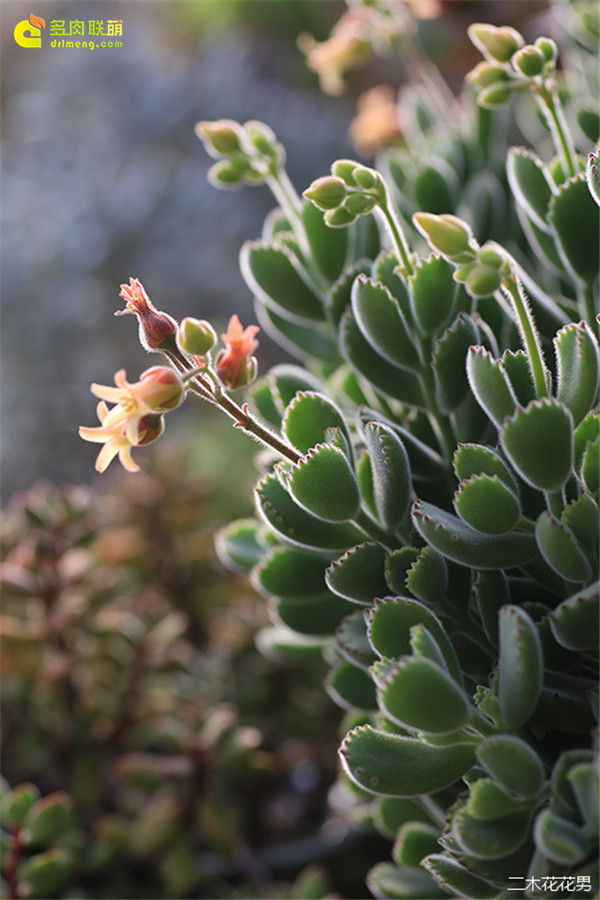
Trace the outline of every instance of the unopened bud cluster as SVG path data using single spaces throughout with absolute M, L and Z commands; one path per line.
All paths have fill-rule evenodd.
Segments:
M 329 227 L 344 227 L 352 223 L 361 215 L 371 212 L 375 207 L 386 203 L 386 191 L 382 177 L 377 171 L 351 160 L 342 159 L 336 161 L 331 168 L 331 175 L 322 177 L 316 180 L 303 192 L 303 196 L 310 200 L 319 208 L 325 211 L 324 220 Z
M 488 24 L 476 23 L 469 27 L 468 32 L 471 40 L 484 56 L 484 60 L 466 75 L 466 79 L 478 89 L 477 101 L 479 105 L 488 108 L 498 107 L 507 102 L 513 95 L 524 92 L 554 76 L 557 56 L 557 46 L 553 40 L 543 37 L 538 38 L 534 44 L 525 44 L 524 38 L 516 29 L 506 26 L 498 27 Z
M 208 154 L 217 161 L 208 172 L 208 180 L 219 188 L 235 188 L 243 184 L 258 185 L 263 183 L 269 175 L 275 174 L 284 162 L 285 153 L 274 132 L 262 122 L 250 120 L 243 124 L 227 119 L 211 122 L 201 121 L 196 124 L 195 133 L 202 142 Z
M 413 221 L 418 230 L 427 240 L 430 247 L 456 266 L 453 278 L 458 282 L 464 284 L 468 294 L 477 300 L 492 295 L 500 286 L 503 279 L 510 275 L 511 269 L 510 260 L 505 251 L 494 242 L 490 240 L 480 247 L 474 239 L 469 225 L 458 217 L 449 214 L 437 215 L 426 213 L 414 213 Z

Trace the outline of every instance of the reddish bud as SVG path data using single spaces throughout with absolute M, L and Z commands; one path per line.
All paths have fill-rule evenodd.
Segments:
M 118 310 L 114 315 L 122 315 L 132 313 L 138 316 L 139 324 L 139 337 L 142 345 L 147 351 L 175 349 L 175 336 L 177 328 L 177 323 L 171 316 L 156 309 L 149 299 L 139 279 L 130 278 L 129 285 L 122 284 L 120 295 L 126 302 L 126 309 Z

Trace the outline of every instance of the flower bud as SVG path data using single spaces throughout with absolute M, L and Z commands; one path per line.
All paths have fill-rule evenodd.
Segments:
M 504 105 L 510 98 L 512 93 L 511 89 L 512 85 L 506 84 L 496 84 L 485 89 L 477 96 L 477 104 L 485 108 L 495 108 Z
M 194 129 L 197 136 L 203 143 L 207 152 L 214 158 L 221 156 L 227 156 L 240 150 L 240 142 L 241 128 L 237 122 L 227 119 L 223 119 L 213 122 L 207 122 L 201 121 L 196 124 Z
M 240 157 L 220 161 L 211 166 L 207 174 L 207 178 L 210 184 L 219 188 L 225 189 L 237 187 L 245 181 L 247 174 L 250 170 L 250 164 L 245 157 Z
M 217 335 L 211 324 L 205 320 L 200 320 L 190 317 L 185 317 L 180 324 L 177 334 L 177 344 L 182 351 L 193 356 L 203 356 L 215 346 L 217 339 Z
M 465 75 L 465 80 L 478 87 L 483 88 L 491 86 L 508 79 L 508 75 L 505 69 L 498 65 L 486 61 L 482 61 L 472 70 Z
M 339 178 L 349 187 L 356 187 L 357 183 L 354 177 L 354 170 L 360 165 L 353 160 L 341 159 L 334 162 L 331 167 L 331 172 L 333 176 Z
M 375 206 L 377 202 L 375 196 L 358 193 L 355 193 L 348 196 L 344 202 L 343 207 L 355 217 L 370 212 Z
M 363 166 L 356 166 L 353 173 L 353 177 L 359 186 L 366 190 L 372 190 L 379 187 L 381 184 L 381 175 L 373 169 Z
M 283 149 L 277 140 L 276 135 L 271 128 L 264 123 L 256 120 L 250 120 L 243 124 L 246 142 L 252 150 L 257 151 L 262 155 L 270 159 L 277 159 L 283 162 Z
M 499 288 L 502 279 L 499 271 L 496 267 L 488 266 L 477 266 L 466 279 L 465 286 L 469 294 L 475 298 L 483 298 L 491 295 Z
M 554 40 L 544 37 L 539 37 L 533 45 L 541 51 L 547 63 L 551 63 L 555 62 L 558 56 L 558 47 Z
M 476 23 L 469 26 L 468 33 L 471 40 L 488 60 L 503 63 L 508 63 L 514 53 L 524 45 L 524 40 L 522 36 L 517 30 L 507 26 L 498 27 L 488 24 Z
M 158 414 L 148 414 L 140 419 L 138 425 L 138 439 L 135 446 L 145 445 L 152 443 L 160 437 L 164 429 L 164 419 L 162 415 Z
M 413 221 L 418 230 L 427 240 L 432 248 L 451 258 L 468 251 L 472 235 L 471 230 L 467 224 L 458 217 L 448 214 L 437 215 L 421 212 L 413 214 Z
M 177 407 L 183 399 L 184 391 L 183 384 L 178 374 L 172 368 L 156 366 L 149 369 L 142 373 L 138 384 L 137 397 L 149 407 L 154 413 L 164 413 Z
M 531 78 L 541 74 L 544 69 L 546 62 L 545 57 L 541 49 L 531 45 L 527 45 L 514 54 L 512 58 L 512 63 L 515 69 L 527 77 Z
M 500 269 L 503 265 L 506 259 L 506 257 L 499 252 L 491 243 L 483 245 L 480 249 L 478 255 L 478 261 L 485 266 L 491 266 Z
M 343 206 L 336 209 L 330 210 L 325 213 L 324 218 L 325 223 L 330 227 L 338 228 L 345 227 L 355 221 L 356 215 L 352 214 L 345 206 Z
M 346 187 L 344 182 L 341 178 L 332 176 L 324 176 L 313 181 L 309 188 L 303 192 L 303 196 L 310 200 L 318 207 L 323 210 L 329 210 L 337 208 L 344 200 L 346 196 Z
M 130 278 L 129 285 L 122 284 L 120 295 L 126 302 L 126 309 L 115 311 L 115 315 L 134 314 L 138 316 L 140 342 L 147 351 L 174 349 L 177 323 L 171 316 L 156 309 L 149 299 L 139 279 Z

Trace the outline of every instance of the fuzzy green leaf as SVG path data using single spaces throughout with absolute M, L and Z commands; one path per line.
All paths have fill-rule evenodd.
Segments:
M 584 493 L 566 505 L 561 516 L 561 520 L 571 531 L 581 547 L 586 553 L 594 568 L 597 568 L 598 550 L 598 542 L 600 527 L 600 520 L 598 506 L 588 494 Z
M 575 469 L 577 473 L 581 472 L 584 455 L 589 445 L 600 436 L 600 415 L 594 412 L 589 412 L 576 428 L 574 434 L 574 445 Z
M 501 571 L 482 571 L 478 573 L 475 589 L 477 602 L 481 619 L 485 633 L 492 645 L 497 647 L 499 642 L 498 625 L 498 615 L 501 607 L 510 603 L 510 591 L 506 575 Z
M 321 659 L 323 651 L 330 639 L 319 636 L 311 636 L 299 634 L 283 626 L 262 629 L 258 634 L 256 640 L 257 647 L 263 656 L 270 660 L 278 663 L 301 664 Z
M 398 273 L 399 261 L 396 255 L 390 252 L 381 252 L 372 265 L 372 278 L 375 282 L 379 282 L 385 286 L 399 305 L 408 326 L 414 327 L 408 287 L 405 279 Z
M 600 436 L 588 444 L 583 454 L 581 468 L 581 474 L 585 485 L 589 492 L 597 498 L 600 485 Z
M 451 676 L 429 659 L 421 655 L 401 658 L 386 676 L 378 693 L 379 706 L 388 718 L 404 727 L 434 734 L 453 731 L 467 724 L 471 717 L 471 707 L 464 693 Z
M 552 197 L 556 190 L 552 181 L 547 174 L 541 160 L 530 151 L 523 148 L 511 148 L 508 155 L 507 168 L 507 173 L 510 186 L 517 201 L 531 220 L 540 228 L 546 232 L 551 232 L 547 219 L 549 205 Z
M 370 422 L 363 429 L 365 443 L 372 469 L 375 507 L 379 518 L 387 531 L 394 532 L 408 511 L 412 486 L 410 466 L 407 452 L 401 440 L 392 429 L 376 422 Z
M 385 286 L 360 274 L 355 281 L 352 290 L 352 308 L 357 323 L 364 337 L 375 350 L 388 361 L 405 369 L 419 370 L 420 360 L 417 346 L 397 301 Z
M 376 656 L 366 636 L 364 618 L 361 610 L 343 618 L 336 631 L 336 647 L 343 657 L 354 665 L 366 670 L 375 660 Z
M 470 792 L 464 808 L 470 816 L 476 819 L 496 819 L 515 811 L 529 807 L 530 801 L 525 801 L 525 808 L 523 801 L 515 798 L 508 793 L 494 780 L 487 778 L 478 778 L 470 787 Z
M 281 425 L 281 415 L 273 398 L 270 385 L 267 378 L 262 378 L 253 385 L 250 392 L 251 403 L 258 412 L 261 417 L 276 428 L 279 429 Z
M 535 531 L 537 543 L 543 557 L 550 567 L 568 581 L 585 582 L 592 576 L 591 565 L 572 532 L 566 525 L 547 511 L 543 511 L 538 518 Z
M 558 382 L 556 398 L 571 410 L 575 426 L 585 417 L 592 406 L 596 403 L 599 379 L 599 353 L 598 344 L 588 325 L 583 320 L 578 323 L 572 323 L 562 328 L 553 339 L 556 354 Z
M 414 373 L 397 367 L 380 356 L 363 336 L 351 311 L 347 310 L 340 323 L 340 342 L 342 354 L 349 365 L 360 375 L 367 379 L 375 388 L 388 396 L 409 404 L 421 407 L 425 407 L 425 400 L 420 380 Z
M 555 638 L 563 646 L 573 650 L 590 650 L 599 647 L 600 623 L 600 589 L 597 583 L 570 597 L 557 606 L 549 615 L 550 625 Z
M 512 415 L 517 407 L 517 400 L 507 374 L 501 362 L 493 358 L 490 352 L 482 346 L 473 346 L 468 350 L 466 366 L 469 383 L 476 400 L 495 425 L 499 427 L 505 418 Z
M 518 496 L 519 489 L 514 475 L 496 451 L 488 447 L 471 443 L 461 443 L 455 452 L 453 460 L 453 465 L 456 476 L 461 481 L 466 480 L 475 475 L 487 475 L 492 478 L 496 476 L 509 488 L 512 493 Z
M 472 900 L 490 900 L 498 896 L 498 886 L 466 869 L 455 857 L 444 854 L 432 854 L 424 859 L 422 864 L 433 876 L 436 882 L 453 896 L 474 898 Z
M 379 543 L 365 542 L 350 549 L 339 559 L 331 563 L 325 574 L 325 581 L 330 590 L 341 597 L 352 602 L 370 606 L 375 598 L 383 596 L 387 593 L 387 584 L 385 578 L 385 561 L 386 551 Z
M 503 569 L 521 565 L 532 559 L 536 553 L 535 536 L 524 532 L 514 531 L 501 535 L 487 535 L 476 530 L 452 514 L 424 501 L 417 501 L 413 506 L 413 522 L 416 529 L 426 541 L 446 557 L 462 565 L 483 569 Z
M 255 307 L 257 320 L 266 333 L 272 337 L 278 344 L 287 350 L 295 357 L 310 357 L 330 363 L 339 361 L 339 353 L 328 328 L 316 321 L 304 326 L 299 320 L 292 321 L 265 304 L 257 303 Z
M 418 548 L 410 546 L 404 546 L 387 554 L 386 560 L 385 573 L 387 583 L 390 590 L 400 596 L 406 592 L 406 578 L 410 567 L 418 558 L 420 552 Z
M 298 262 L 289 250 L 277 242 L 269 243 L 262 241 L 248 241 L 243 245 L 240 256 L 240 267 L 243 277 L 254 294 L 283 317 L 303 321 L 323 321 L 324 311 L 322 303 L 302 277 Z
M 410 643 L 413 657 L 424 657 L 431 661 L 447 673 L 448 667 L 439 645 L 433 636 L 423 624 L 418 624 L 411 627 L 410 632 Z
M 504 368 L 520 405 L 524 406 L 536 398 L 535 388 L 527 355 L 521 350 L 513 351 L 509 350 L 505 350 L 501 357 L 500 361 Z
M 570 821 L 547 809 L 540 813 L 535 822 L 534 835 L 536 846 L 544 855 L 556 863 L 571 866 L 583 861 L 592 849 L 592 843 L 581 828 Z
M 5 828 L 16 828 L 21 826 L 27 814 L 33 805 L 39 798 L 40 792 L 36 785 L 29 783 L 22 783 L 6 792 L 0 801 L 0 820 Z
M 422 859 L 437 850 L 439 846 L 437 842 L 439 831 L 435 826 L 428 825 L 422 822 L 408 822 L 402 826 L 397 835 L 392 853 L 393 860 L 401 865 L 418 868 Z
M 432 255 L 427 259 L 421 261 L 417 266 L 414 274 L 409 279 L 409 290 L 414 319 L 422 333 L 426 335 L 434 335 L 448 320 L 452 312 L 457 291 L 457 285 L 453 278 L 454 267 L 440 256 Z
M 414 796 L 438 790 L 455 782 L 474 763 L 474 749 L 471 743 L 460 743 L 444 746 L 429 745 L 415 738 L 392 734 L 374 729 L 369 724 L 352 729 L 346 736 L 339 750 L 344 770 L 358 786 L 371 793 L 398 796 Z
M 408 569 L 405 582 L 406 586 L 414 596 L 426 603 L 433 603 L 440 602 L 445 597 L 448 584 L 448 571 L 446 562 L 443 556 L 430 546 L 426 546 L 420 550 L 417 558 Z
M 324 441 L 326 430 L 330 428 L 340 428 L 349 442 L 350 436 L 343 415 L 336 405 L 328 398 L 320 393 L 302 390 L 297 393 L 285 410 L 282 426 L 282 430 L 290 443 L 302 453 L 306 453 L 309 449 Z
M 533 401 L 524 409 L 519 409 L 511 418 L 504 422 L 500 432 L 502 446 L 512 465 L 527 483 L 540 490 L 554 492 L 561 489 L 570 475 L 573 464 L 573 425 L 570 411 L 555 399 L 544 399 L 540 401 Z M 547 451 L 551 446 L 552 452 Z
M 326 294 L 325 303 L 327 318 L 337 330 L 343 314 L 350 305 L 352 288 L 357 276 L 361 274 L 370 276 L 372 265 L 369 259 L 361 259 L 354 263 L 345 270 L 334 283 Z
M 321 594 L 325 587 L 325 570 L 327 562 L 318 556 L 289 547 L 274 547 L 251 572 L 251 580 L 256 589 L 266 595 L 293 598 Z
M 283 363 L 272 367 L 266 377 L 270 386 L 273 400 L 281 416 L 285 414 L 286 409 L 297 394 L 302 391 L 319 393 L 321 389 L 321 384 L 311 373 L 297 365 Z
M 432 819 L 419 800 L 397 797 L 382 797 L 373 799 L 374 823 L 379 831 L 386 836 L 394 838 L 403 824 L 410 822 L 418 822 L 431 825 Z
M 517 730 L 529 717 L 537 705 L 542 686 L 543 664 L 541 645 L 535 624 L 523 610 L 513 606 L 506 606 L 501 609 L 499 616 L 499 629 L 500 651 L 498 671 L 498 692 L 500 712 L 504 729 L 509 732 Z
M 360 507 L 360 496 L 357 479 L 344 453 L 338 448 L 330 444 L 319 444 L 308 452 L 301 460 L 296 468 L 292 469 L 286 480 L 288 488 L 295 501 L 305 510 L 311 514 L 329 522 L 345 522 L 351 520 L 358 514 Z
M 327 227 L 323 220 L 323 213 L 311 202 L 304 202 L 302 210 L 302 220 L 311 255 L 319 270 L 330 282 L 338 278 L 344 266 L 348 252 L 349 234 L 348 229 L 334 229 Z
M 417 601 L 403 597 L 388 597 L 376 601 L 374 606 L 366 615 L 368 639 L 375 650 L 382 658 L 392 658 L 408 655 L 411 651 L 411 629 L 414 625 L 423 624 L 434 637 L 442 652 L 449 671 L 460 685 L 462 678 L 456 656 L 451 644 L 442 626 L 435 615 L 424 605 Z
M 457 513 L 461 518 L 478 531 L 492 535 L 505 534 L 513 529 L 521 517 L 521 511 L 518 499 L 515 495 L 497 475 L 491 477 L 485 474 L 475 475 L 461 482 L 454 496 L 454 506 Z
M 215 540 L 215 547 L 218 555 L 223 564 L 234 571 L 248 573 L 260 560 L 266 554 L 267 546 L 260 532 L 265 529 L 254 519 L 241 519 L 233 522 L 221 529 L 217 534 Z
M 275 475 L 267 475 L 260 481 L 255 490 L 255 495 L 258 513 L 269 527 L 284 540 L 293 544 L 313 548 L 317 550 L 342 551 L 364 539 L 364 534 L 352 524 L 326 522 L 302 509 L 293 500 Z
M 437 404 L 442 412 L 449 412 L 457 408 L 469 392 L 469 384 L 466 373 L 465 364 L 468 350 L 471 345 L 478 344 L 480 340 L 479 330 L 470 316 L 460 313 L 454 323 L 446 329 L 442 337 L 437 340 L 432 356 L 432 366 L 435 380 Z
M 301 634 L 321 636 L 333 634 L 347 610 L 345 603 L 339 598 L 328 592 L 324 592 L 319 595 L 311 595 L 306 597 L 286 598 L 274 597 L 269 604 L 273 620 Z
M 381 414 L 367 407 L 362 407 L 359 411 L 359 422 L 361 429 L 370 422 L 378 422 L 392 429 L 402 441 L 408 454 L 413 478 L 425 481 L 436 480 L 447 475 L 448 467 L 446 461 L 426 443 L 421 440 L 408 429 L 389 421 Z
M 597 207 L 587 187 L 585 174 L 581 173 L 567 181 L 558 188 L 558 193 L 551 199 L 549 216 L 555 230 L 558 249 L 562 259 L 569 270 L 590 285 L 597 279 L 599 270 L 600 220 Z
M 588 828 L 593 834 L 598 835 L 600 830 L 600 818 L 598 802 L 599 788 L 599 778 L 597 768 L 591 763 L 581 763 L 570 768 L 567 776 L 577 801 L 582 818 Z
M 532 797 L 538 793 L 544 780 L 544 768 L 541 760 L 532 748 L 523 740 L 513 735 L 499 734 L 487 738 L 479 744 L 476 751 L 477 759 L 497 783 L 510 792 L 521 797 Z
M 443 891 L 437 888 L 429 874 L 423 870 L 399 866 L 388 863 L 378 863 L 367 872 L 366 885 L 373 896 L 390 900 L 435 900 L 446 896 Z
M 524 842 L 529 834 L 530 822 L 530 815 L 528 811 L 518 811 L 509 813 L 497 819 L 481 819 L 470 815 L 466 808 L 462 807 L 457 810 L 452 821 L 452 832 L 460 848 L 466 853 L 480 859 L 500 859 L 509 855 L 519 848 Z
M 325 683 L 326 690 L 330 697 L 343 709 L 376 710 L 377 706 L 374 683 L 365 671 L 348 662 L 345 662 L 331 670 Z

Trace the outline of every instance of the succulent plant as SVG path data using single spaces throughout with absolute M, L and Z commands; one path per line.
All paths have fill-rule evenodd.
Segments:
M 393 840 L 392 861 L 377 863 L 368 876 L 369 889 L 377 897 L 498 897 L 560 890 L 563 896 L 598 889 L 597 749 L 599 460 L 598 229 L 597 126 L 589 102 L 579 120 L 585 139 L 571 137 L 572 109 L 587 89 L 576 85 L 577 71 L 588 75 L 593 23 L 573 4 L 581 34 L 559 70 L 557 44 L 545 36 L 528 45 L 516 29 L 478 23 L 468 33 L 485 58 L 471 73 L 462 116 L 415 91 L 415 132 L 372 167 L 342 158 L 298 196 L 286 174 L 284 148 L 269 127 L 256 121 L 199 123 L 196 132 L 215 161 L 210 178 L 219 187 L 267 184 L 278 201 L 259 239 L 243 245 L 239 262 L 262 327 L 303 364 L 278 364 L 255 383 L 241 407 L 226 392 L 254 380 L 255 330 L 232 320 L 216 362 L 189 349 L 187 323 L 156 344 L 180 373 L 182 389 L 218 406 L 267 448 L 255 493 L 256 517 L 229 524 L 216 539 L 220 557 L 264 594 L 274 623 L 258 635 L 259 649 L 271 659 L 310 667 L 324 656 L 330 668 L 324 689 L 345 712 L 340 753 L 342 787 L 356 797 L 356 816 Z M 514 99 L 537 103 L 545 136 L 538 149 L 514 148 L 500 154 L 493 109 Z M 96 393 L 118 401 L 100 430 L 118 453 L 132 420 L 122 392 Z M 364 1 L 366 20 L 392 36 L 395 4 Z M 136 301 L 142 327 L 148 309 Z M 578 66 L 569 63 L 576 52 L 587 58 Z
M 555 42 L 542 37 L 531 46 L 513 29 L 476 24 L 469 33 L 486 58 L 470 76 L 480 106 L 491 108 L 525 92 L 539 100 L 556 143 L 557 156 L 545 162 L 530 148 L 509 149 L 505 176 L 498 164 L 498 148 L 481 142 L 482 126 L 495 127 L 484 109 L 452 133 L 424 130 L 416 146 L 388 152 L 378 169 L 342 159 L 304 192 L 304 201 L 286 199 L 268 219 L 262 239 L 243 246 L 240 264 L 263 327 L 307 366 L 278 365 L 253 386 L 250 404 L 299 452 L 298 462 L 280 461 L 266 471 L 255 489 L 256 523 L 230 524 L 218 537 L 220 556 L 238 570 L 243 569 L 269 602 L 275 623 L 258 637 L 261 650 L 271 657 L 296 663 L 325 655 L 331 666 L 325 689 L 345 712 L 348 731 L 339 748 L 342 774 L 368 821 L 394 840 L 392 859 L 373 868 L 367 884 L 376 897 L 503 897 L 508 888 L 526 896 L 556 875 L 564 895 L 597 888 L 597 753 L 590 741 L 597 715 L 599 413 L 597 156 L 577 154 L 558 95 Z M 410 219 L 432 252 L 425 256 L 414 231 L 404 236 Z

